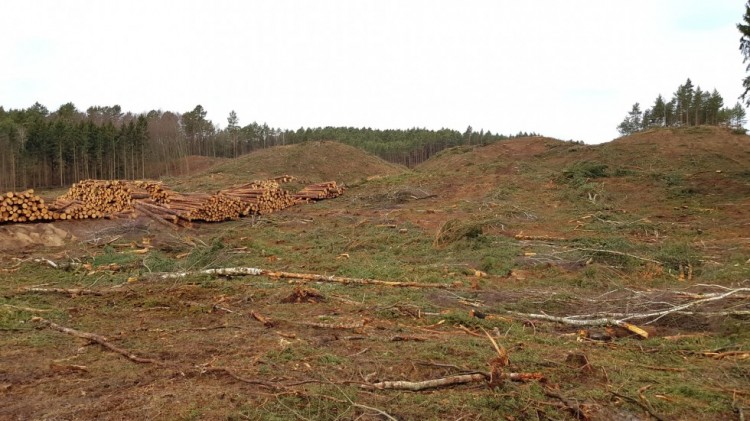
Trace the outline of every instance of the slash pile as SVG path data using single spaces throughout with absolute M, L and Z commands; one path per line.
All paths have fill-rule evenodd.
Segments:
M 294 177 L 282 176 L 270 180 L 254 181 L 250 183 L 221 190 L 213 194 L 194 193 L 190 194 L 180 194 L 166 188 L 160 182 L 143 180 L 132 181 L 120 180 L 83 180 L 73 185 L 67 193 L 48 205 L 31 190 L 21 193 L 9 192 L 0 198 L 0 222 L 23 222 L 114 217 L 130 214 L 141 214 L 156 219 L 187 226 L 192 221 L 218 222 L 253 215 L 261 215 L 279 211 L 295 204 L 337 197 L 343 193 L 343 189 L 332 182 L 313 184 L 294 194 L 281 188 L 280 184 L 294 181 Z

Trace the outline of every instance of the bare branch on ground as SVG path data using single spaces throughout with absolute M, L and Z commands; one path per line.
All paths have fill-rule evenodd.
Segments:
M 259 268 L 245 267 L 232 267 L 228 268 L 209 269 L 191 272 L 182 272 L 166 273 L 159 275 L 163 279 L 169 279 L 182 278 L 189 275 L 200 274 L 205 274 L 215 276 L 224 276 L 228 277 L 237 276 L 265 276 L 278 279 L 296 279 L 305 282 L 329 282 L 345 284 L 368 285 L 377 285 L 395 287 L 436 288 L 444 289 L 453 287 L 448 284 L 411 282 L 387 281 L 372 279 L 343 277 L 332 275 L 326 275 L 273 271 Z
M 105 337 L 92 333 L 80 331 L 57 324 L 49 320 L 39 317 L 34 317 L 32 320 L 52 329 L 66 334 L 96 343 L 109 350 L 119 354 L 136 363 L 146 363 L 159 365 L 163 365 L 164 363 L 153 359 L 140 357 L 110 343 Z
M 366 384 L 360 385 L 363 389 L 386 390 L 396 390 L 419 391 L 438 388 L 449 387 L 454 385 L 474 383 L 491 380 L 492 375 L 488 372 L 476 373 L 452 376 L 441 378 L 417 382 L 405 381 L 386 381 L 370 384 Z M 534 380 L 543 380 L 544 376 L 540 373 L 502 373 L 504 379 L 520 382 L 526 382 Z

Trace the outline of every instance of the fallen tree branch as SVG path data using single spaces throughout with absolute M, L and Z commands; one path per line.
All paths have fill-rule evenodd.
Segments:
M 38 313 L 45 312 L 49 312 L 53 310 L 45 309 L 38 309 L 29 307 L 19 306 L 8 304 L 2 304 L 3 307 L 10 308 L 16 310 L 28 312 L 33 313 L 40 312 Z
M 329 282 L 345 284 L 368 285 L 379 285 L 393 287 L 436 288 L 444 289 L 453 287 L 449 284 L 411 282 L 387 281 L 372 279 L 343 277 L 332 275 L 326 275 L 273 271 L 259 268 L 245 267 L 231 267 L 225 268 L 209 269 L 191 272 L 182 272 L 166 273 L 159 275 L 163 279 L 169 279 L 182 278 L 189 275 L 200 274 L 231 277 L 234 276 L 265 276 L 278 279 L 294 279 L 306 282 Z
M 276 323 L 271 319 L 262 315 L 259 313 L 255 311 L 250 311 L 250 316 L 251 316 L 256 320 L 262 323 L 265 327 L 269 328 L 274 327 Z
M 644 410 L 655 419 L 659 421 L 665 421 L 664 417 L 654 411 L 643 403 L 636 399 L 626 395 L 615 392 L 610 390 L 609 393 L 614 396 L 618 397 L 638 406 Z
M 474 373 L 424 381 L 419 382 L 401 381 L 385 381 L 376 383 L 369 385 L 362 385 L 362 388 L 368 389 L 389 390 L 400 390 L 419 391 L 429 389 L 445 387 L 460 384 L 464 384 L 484 381 L 489 378 L 489 373 Z
M 398 390 L 419 391 L 431 389 L 447 387 L 455 385 L 473 383 L 491 380 L 491 373 L 487 372 L 481 372 L 447 377 L 417 382 L 405 381 L 385 381 L 372 384 L 362 384 L 360 388 L 375 390 Z M 503 373 L 502 377 L 511 381 L 524 382 L 535 380 L 543 380 L 544 376 L 540 373 Z
M 397 336 L 393 336 L 390 340 L 392 342 L 399 342 L 404 341 L 402 342 L 410 341 L 419 342 L 423 342 L 427 340 L 426 338 L 417 336 L 409 335 L 395 335 Z
M 244 378 L 236 374 L 230 370 L 226 368 L 218 367 L 199 367 L 201 373 L 204 374 L 210 373 L 223 374 L 228 376 L 243 383 L 257 385 L 273 390 L 277 390 L 281 388 L 280 386 L 259 380 L 251 379 Z
M 550 321 L 576 326 L 604 326 L 613 325 L 622 327 L 645 338 L 648 338 L 648 333 L 633 325 L 622 320 L 618 320 L 613 318 L 584 319 L 580 319 L 564 316 L 554 316 L 543 314 L 525 313 L 510 311 L 507 313 L 527 318 Z
M 659 265 L 663 265 L 663 263 L 659 261 L 627 253 L 611 250 L 602 249 L 584 248 L 572 248 L 572 249 L 556 252 L 555 254 L 567 253 L 577 251 L 585 251 L 589 252 L 610 254 L 628 257 L 639 260 L 654 263 Z
M 463 325 L 459 324 L 458 323 L 455 327 L 468 334 L 472 336 L 478 337 L 482 337 L 482 335 L 475 332 Z
M 398 421 L 398 420 L 386 412 L 378 408 L 368 406 L 360 404 L 355 403 L 337 384 L 327 379 L 326 379 L 328 383 L 335 387 L 346 399 L 352 406 L 364 409 L 373 411 L 384 417 L 386 420 L 393 421 Z M 345 403 L 345 402 L 332 397 L 325 395 L 321 395 L 327 398 L 341 403 Z
M 369 321 L 369 319 L 363 319 L 363 320 L 347 322 L 332 323 L 314 322 L 295 322 L 296 324 L 318 328 L 327 329 L 360 329 L 364 327 Z
M 513 237 L 518 240 L 537 241 L 562 241 L 560 242 L 568 241 L 568 239 L 560 237 L 556 237 L 543 235 L 526 235 L 520 232 Z
M 713 312 L 703 313 L 685 310 L 695 306 L 706 303 L 721 300 L 741 292 L 750 292 L 750 288 L 736 288 L 723 293 L 692 301 L 679 305 L 675 305 L 668 309 L 641 313 L 598 313 L 586 315 L 560 316 L 555 316 L 544 314 L 522 313 L 521 312 L 509 311 L 507 313 L 532 319 L 545 320 L 576 326 L 602 326 L 613 325 L 625 328 L 632 332 L 644 337 L 648 337 L 648 333 L 626 321 L 632 320 L 653 319 L 646 322 L 646 324 L 652 323 L 665 316 L 672 314 L 681 314 L 704 315 L 708 316 L 745 315 L 749 311 L 742 310 Z
M 92 333 L 80 331 L 60 325 L 46 319 L 39 317 L 34 317 L 30 321 L 39 323 L 54 330 L 76 337 L 96 343 L 109 350 L 119 354 L 136 363 L 147 363 L 159 365 L 164 365 L 164 363 L 153 359 L 140 357 L 114 345 L 111 344 L 105 337 Z
M 58 264 L 49 259 L 43 258 L 36 258 L 31 260 L 34 261 L 34 262 L 46 264 L 54 268 L 58 268 Z
M 575 402 L 548 388 L 543 391 L 546 396 L 554 398 L 560 400 L 569 412 L 577 419 L 583 421 L 588 421 L 590 418 L 586 410 L 582 406 Z
M 360 404 L 355 403 L 351 402 L 352 406 L 356 407 L 373 411 L 382 416 L 386 419 L 390 421 L 398 421 L 398 420 L 389 414 L 380 409 Z
M 743 359 L 750 357 L 750 350 L 740 350 L 736 351 L 731 351 L 716 353 L 718 352 L 705 352 L 701 354 L 704 356 L 710 357 L 718 360 L 728 357 L 734 356 L 738 356 Z
M 697 300 L 681 305 L 680 305 L 668 310 L 661 311 L 644 314 L 638 314 L 627 317 L 623 320 L 633 319 L 634 318 L 643 319 L 652 317 L 656 317 L 658 318 L 648 323 L 650 323 L 664 316 L 672 313 L 684 311 L 686 309 L 703 303 L 721 300 L 739 292 L 750 292 L 750 288 L 738 288 L 729 291 L 723 294 Z
M 60 294 L 69 295 L 73 297 L 84 295 L 89 295 L 100 296 L 105 295 L 103 291 L 92 290 L 86 289 L 75 289 L 53 288 L 29 287 L 27 288 L 23 288 L 22 292 L 52 293 L 56 293 Z

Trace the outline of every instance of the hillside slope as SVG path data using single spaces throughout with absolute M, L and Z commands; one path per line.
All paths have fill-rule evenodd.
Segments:
M 155 223 L 150 217 L 64 221 L 0 227 L 0 310 L 0 360 L 15 362 L 0 366 L 0 419 L 96 419 L 105 413 L 112 419 L 327 419 L 389 417 L 395 419 L 648 419 L 737 419 L 738 408 L 747 408 L 750 289 L 750 138 L 724 130 L 701 128 L 655 130 L 594 147 L 539 137 L 448 150 L 412 171 L 392 166 L 350 147 L 324 142 L 270 149 L 225 162 L 200 175 L 165 181 L 184 190 L 201 191 L 286 173 L 312 180 L 353 181 L 342 197 L 293 206 L 273 214 L 187 228 Z M 512 371 L 530 382 L 521 385 L 504 376 Z M 254 276 L 211 276 L 251 272 Z
M 660 129 L 625 137 L 606 144 L 590 146 L 540 137 L 517 139 L 484 146 L 460 147 L 445 151 L 417 167 L 413 173 L 395 179 L 369 182 L 359 201 L 373 209 L 382 207 L 419 226 L 436 233 L 445 222 L 460 220 L 498 220 L 489 229 L 510 237 L 519 233 L 568 238 L 592 238 L 602 235 L 602 229 L 635 242 L 660 242 L 664 239 L 707 242 L 750 237 L 750 141 L 750 137 L 719 128 L 694 127 L 682 129 Z M 428 200 L 382 203 L 382 198 L 399 191 L 415 189 L 434 196 Z
M 326 142 L 308 142 L 259 150 L 215 165 L 203 172 L 189 176 L 164 179 L 167 184 L 179 190 L 207 191 L 249 182 L 253 180 L 270 178 L 285 174 L 293 176 L 305 182 L 335 181 L 346 184 L 373 177 L 399 174 L 408 170 L 404 167 L 390 163 L 357 148 L 336 142 L 324 141 Z

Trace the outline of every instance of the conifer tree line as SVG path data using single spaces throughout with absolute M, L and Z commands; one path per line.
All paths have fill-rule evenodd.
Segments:
M 83 113 L 70 102 L 51 112 L 39 102 L 25 109 L 6 109 L 0 105 L 0 191 L 30 188 L 65 186 L 85 178 L 116 179 L 154 178 L 178 171 L 190 171 L 190 156 L 235 157 L 257 149 L 309 141 L 334 140 L 364 149 L 389 161 L 410 166 L 417 165 L 441 150 L 452 146 L 484 144 L 519 136 L 531 136 L 536 134 L 521 132 L 514 136 L 494 134 L 484 130 L 474 131 L 470 125 L 464 132 L 449 129 L 431 130 L 416 128 L 405 130 L 385 130 L 345 127 L 301 128 L 297 130 L 279 129 L 255 122 L 241 127 L 236 111 L 229 114 L 226 127 L 222 129 L 207 118 L 207 111 L 200 105 L 185 113 L 156 110 L 138 114 L 123 111 L 119 105 L 90 107 Z
M 635 103 L 624 119 L 617 128 L 621 135 L 627 135 L 654 127 L 669 127 L 707 125 L 727 126 L 739 128 L 746 123 L 746 111 L 738 101 L 733 107 L 725 107 L 723 98 L 715 88 L 711 92 L 702 90 L 700 86 L 694 86 L 690 78 L 683 84 L 679 86 L 667 103 L 660 93 L 650 108 L 641 111 L 640 103 Z

